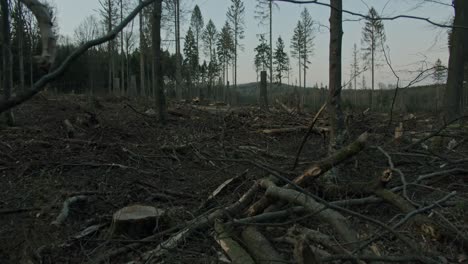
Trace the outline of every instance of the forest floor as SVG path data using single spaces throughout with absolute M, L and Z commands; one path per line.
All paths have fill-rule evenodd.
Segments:
M 40 96 L 15 109 L 17 127 L 0 127 L 0 263 L 125 263 L 132 260 L 139 261 L 144 252 L 155 248 L 163 241 L 190 225 L 200 215 L 235 203 L 255 182 L 274 173 L 293 179 L 318 161 L 327 157 L 327 134 L 312 134 L 305 145 L 297 167 L 292 169 L 297 150 L 306 132 L 304 128 L 288 133 L 268 134 L 262 130 L 269 129 L 309 126 L 314 113 L 289 114 L 279 108 L 266 112 L 254 107 L 234 108 L 195 105 L 190 103 L 171 103 L 168 123 L 162 126 L 148 111 L 152 103 L 126 99 L 97 99 L 91 108 L 84 96 Z M 410 221 L 396 228 L 395 232 L 376 239 L 370 246 L 371 253 L 385 263 L 386 256 L 402 256 L 401 263 L 467 263 L 466 246 L 468 230 L 468 122 L 459 122 L 447 127 L 437 136 L 408 148 L 412 143 L 439 129 L 432 115 L 420 113 L 397 115 L 389 126 L 389 114 L 360 113 L 347 113 L 347 138 L 350 143 L 366 130 L 371 132 L 365 149 L 347 159 L 338 166 L 340 177 L 334 185 L 344 188 L 328 192 L 317 184 L 308 184 L 305 189 L 330 201 L 345 201 L 373 195 L 346 188 L 357 182 L 366 183 L 380 177 L 390 165 L 386 153 L 392 158 L 394 174 L 386 189 L 403 186 L 404 192 L 396 191 L 417 208 L 431 207 L 419 212 L 434 224 L 424 232 L 417 228 L 417 223 Z M 285 216 L 254 225 L 270 240 L 285 263 L 299 263 L 298 244 L 288 240 L 285 235 L 295 228 L 304 227 L 319 231 L 338 241 L 337 234 L 329 224 L 309 213 L 292 211 Z M 113 214 L 121 208 L 135 204 L 148 205 L 167 210 L 170 222 L 156 228 L 151 238 L 143 240 L 108 237 Z M 158 257 L 158 263 L 229 263 L 225 252 L 216 240 L 212 226 L 195 229 L 174 247 Z M 412 216 L 387 202 L 373 202 L 343 207 L 391 226 Z M 342 213 L 362 242 L 368 241 L 383 230 L 381 226 L 356 215 Z M 85 196 L 85 201 L 73 205 L 69 215 L 61 225 L 51 224 L 60 213 L 67 198 Z M 316 244 L 317 254 L 333 263 L 333 255 L 340 255 Z M 398 233 L 412 240 L 421 252 L 411 251 L 399 238 Z M 446 227 L 458 236 L 442 236 L 434 233 L 438 226 Z M 233 225 L 234 240 L 241 242 L 240 231 L 248 225 Z M 212 199 L 206 200 L 224 181 L 235 178 Z M 403 138 L 394 140 L 395 127 L 401 123 L 404 129 Z M 315 127 L 327 127 L 327 118 L 322 116 Z M 436 262 L 409 257 L 415 255 L 426 256 Z M 66 130 L 65 120 L 74 127 L 74 131 Z M 259 188 L 254 199 L 258 199 L 265 193 Z M 434 203 L 451 193 L 447 201 Z M 228 217 L 227 221 L 243 217 L 236 215 Z M 127 249 L 106 258 L 117 249 Z

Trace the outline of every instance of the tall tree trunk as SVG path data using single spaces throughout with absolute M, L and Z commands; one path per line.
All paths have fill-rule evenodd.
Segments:
M 269 17 L 270 35 L 269 33 L 270 41 L 270 83 L 269 87 L 271 91 L 272 90 L 273 82 L 273 34 L 273 18 L 272 5 L 272 1 L 269 1 Z M 264 92 L 265 100 L 265 105 L 267 111 L 269 107 L 268 104 L 268 91 L 266 88 Z
M 342 86 L 341 88 L 342 60 L 342 38 L 343 34 L 342 25 L 342 0 L 331 0 L 330 31 L 329 69 L 329 88 L 328 105 L 327 107 L 329 114 L 331 128 L 330 133 L 330 137 L 329 152 L 333 153 L 343 145 L 344 124 L 343 115 L 341 108 L 341 94 Z
M 124 43 L 124 30 L 122 30 L 120 34 L 121 39 L 120 44 L 121 49 L 120 50 L 120 58 L 121 58 L 120 62 L 121 66 L 120 64 L 121 71 L 120 69 L 121 74 L 120 83 L 121 81 L 120 89 L 121 87 L 120 95 L 124 95 L 126 90 L 125 83 L 125 62 Z M 120 24 L 123 20 L 123 0 L 120 0 Z
M 154 83 L 153 83 L 155 98 L 159 116 L 159 120 L 164 124 L 166 120 L 166 104 L 164 92 L 164 82 L 162 73 L 161 48 L 161 27 L 162 5 L 162 0 L 156 0 L 154 3 L 153 15 L 152 38 L 153 59 L 154 65 L 153 69 L 154 73 Z
M 181 62 L 182 64 L 181 52 L 180 31 L 180 0 L 174 0 L 175 2 L 175 22 L 176 31 L 175 29 L 176 41 L 176 95 L 177 99 L 181 99 L 182 97 L 182 86 L 181 88 L 182 80 L 182 76 L 181 72 L 182 68 Z
M 22 3 L 18 1 L 18 12 L 17 16 L 18 24 L 18 28 L 19 30 L 17 31 L 18 37 L 18 49 L 19 71 L 19 75 L 20 83 L 19 90 L 24 91 L 25 89 L 25 79 L 24 58 L 24 27 L 23 14 Z
M 375 43 L 372 43 L 371 58 L 371 64 L 372 70 L 371 68 L 372 76 L 372 89 L 371 89 L 369 98 L 370 102 L 370 108 L 372 111 L 373 107 L 373 98 L 375 82 L 374 76 L 375 78 Z
M 144 18 L 143 13 L 142 11 L 139 15 L 139 31 L 140 37 L 139 35 L 140 41 L 140 69 L 140 96 L 147 95 L 146 93 L 145 78 L 145 58 L 144 49 L 145 51 L 144 45 L 144 41 L 143 20 Z M 142 1 L 143 0 L 139 0 L 140 5 Z
M 11 96 L 13 83 L 12 82 L 12 67 L 13 69 L 12 60 L 11 46 L 10 29 L 10 23 L 9 4 L 9 0 L 0 0 L 0 6 L 2 14 L 2 46 L 3 80 L 4 99 L 9 100 Z M 5 112 L 7 124 L 10 126 L 14 126 L 14 120 L 13 111 L 9 110 Z
M 114 70 L 113 49 L 113 40 L 112 40 L 108 42 L 108 56 L 109 62 L 108 60 L 109 65 L 108 80 L 109 84 L 108 88 L 109 94 L 112 94 L 113 90 L 113 84 L 112 86 L 114 79 Z M 112 15 L 113 17 L 112 10 L 112 0 L 108 0 L 108 4 L 107 17 L 108 21 L 107 22 L 107 30 L 109 33 L 112 29 Z
M 463 28 L 455 27 L 452 34 L 452 43 L 450 53 L 448 69 L 448 75 L 445 96 L 444 114 L 447 121 L 453 120 L 461 114 L 461 100 L 463 92 L 464 72 L 465 56 L 467 52 L 468 38 L 468 30 Z M 455 12 L 455 16 L 454 25 L 464 27 L 468 27 L 468 1 L 464 0 L 454 0 Z

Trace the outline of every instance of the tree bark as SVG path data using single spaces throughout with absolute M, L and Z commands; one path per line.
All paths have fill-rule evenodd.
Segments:
M 143 22 L 144 17 L 142 13 L 140 13 L 139 15 L 139 19 L 140 49 L 140 96 L 146 95 L 145 76 L 145 68 L 144 39 Z M 142 0 L 139 0 L 140 5 Z
M 466 35 L 468 34 L 468 30 L 462 28 L 456 27 L 453 28 L 452 39 L 453 43 L 451 46 L 448 69 L 448 75 L 445 96 L 445 109 L 444 113 L 446 121 L 452 120 L 458 117 L 461 113 L 461 101 L 463 88 L 464 74 L 464 67 L 465 63 L 464 56 L 467 52 L 468 38 Z M 464 0 L 454 0 L 455 12 L 455 16 L 454 25 L 458 26 L 467 27 L 468 25 L 468 1 Z
M 158 110 L 159 120 L 163 123 L 165 123 L 167 114 L 166 104 L 164 92 L 164 82 L 162 74 L 161 51 L 161 28 L 162 6 L 162 0 L 156 0 L 154 3 L 153 16 L 152 37 L 154 65 L 153 69 L 154 71 L 154 81 L 153 85 L 154 89 L 154 93 L 156 101 L 156 106 Z
M 0 0 L 0 6 L 2 14 L 2 22 L 1 20 L 2 28 L 2 44 L 3 81 L 4 99 L 9 100 L 11 96 L 13 83 L 12 82 L 12 57 L 11 48 L 10 27 L 10 23 L 9 4 L 8 0 Z M 9 126 L 14 126 L 14 118 L 11 110 L 6 112 L 6 121 Z
M 20 83 L 19 90 L 23 91 L 25 88 L 25 82 L 24 55 L 24 27 L 22 3 L 18 1 L 18 12 L 17 16 L 18 24 L 18 32 L 17 30 L 18 38 L 18 47 L 19 73 Z
M 332 153 L 341 148 L 344 140 L 344 124 L 343 115 L 341 107 L 341 92 L 342 88 L 341 85 L 342 63 L 342 38 L 343 34 L 342 25 L 342 0 L 331 0 L 330 31 L 330 48 L 329 61 L 330 59 L 329 68 L 329 86 L 328 109 L 330 120 L 330 137 L 329 152 Z
M 182 80 L 182 76 L 181 71 L 182 65 L 181 50 L 180 45 L 181 47 L 180 38 L 180 4 L 179 0 L 175 0 L 175 24 L 176 46 L 176 98 L 181 100 L 182 96 L 182 86 L 181 88 Z

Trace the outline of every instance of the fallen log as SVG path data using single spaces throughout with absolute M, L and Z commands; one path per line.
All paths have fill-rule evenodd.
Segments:
M 226 230 L 225 226 L 219 221 L 215 221 L 214 228 L 216 233 L 215 238 L 216 241 L 232 261 L 232 263 L 237 264 L 255 264 L 255 262 L 252 258 L 240 244 L 232 238 L 234 236 L 230 232 Z
M 330 156 L 315 163 L 311 166 L 302 174 L 293 180 L 293 183 L 303 187 L 306 183 L 312 180 L 315 180 L 335 166 L 343 162 L 363 150 L 366 144 L 368 137 L 368 133 L 364 133 L 355 141 L 342 149 L 334 153 Z M 272 202 L 268 197 L 264 196 L 248 208 L 245 215 L 251 216 L 255 215 L 266 209 Z M 291 188 L 292 186 L 288 185 L 284 185 L 285 188 Z
M 301 205 L 309 212 L 314 213 L 314 217 L 333 226 L 341 238 L 347 243 L 353 247 L 356 247 L 358 239 L 357 232 L 353 230 L 345 217 L 338 212 L 328 208 L 324 205 L 318 202 L 304 194 L 291 189 L 283 188 L 276 186 L 273 182 L 264 179 L 259 182 L 261 186 L 266 189 L 266 196 L 271 197 L 292 203 Z
M 268 240 L 258 229 L 253 226 L 248 226 L 243 230 L 241 235 L 244 243 L 248 250 L 254 258 L 257 264 L 265 264 L 284 263 L 285 261 L 271 244 Z

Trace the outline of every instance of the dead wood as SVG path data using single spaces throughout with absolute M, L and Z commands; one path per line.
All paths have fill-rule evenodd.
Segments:
M 275 100 L 276 102 L 281 108 L 283 110 L 288 114 L 290 115 L 294 113 L 295 111 L 292 109 L 291 109 L 284 104 L 280 101 L 277 99 Z
M 342 149 L 334 153 L 330 156 L 326 158 L 315 163 L 311 166 L 302 174 L 293 180 L 293 183 L 303 187 L 307 182 L 316 179 L 322 175 L 335 166 L 343 162 L 363 150 L 367 141 L 368 137 L 368 133 L 364 133 L 355 141 Z M 272 202 L 268 197 L 264 196 L 262 198 L 252 205 L 249 208 L 246 212 L 247 216 L 252 216 L 257 214 L 266 209 Z M 291 185 L 285 185 L 284 188 L 291 188 Z
M 229 231 L 220 221 L 215 221 L 214 228 L 216 233 L 215 236 L 215 240 L 229 257 L 232 261 L 232 263 L 237 264 L 255 264 L 255 263 L 251 256 L 247 252 L 238 242 L 233 239 L 233 235 Z
M 255 195 L 258 189 L 258 184 L 254 183 L 250 189 L 235 203 L 227 207 L 220 209 L 218 209 L 211 213 L 200 216 L 196 218 L 192 221 L 184 228 L 164 241 L 158 244 L 158 246 L 154 249 L 146 252 L 142 255 L 142 259 L 143 263 L 147 263 L 147 261 L 153 260 L 158 258 L 166 254 L 171 250 L 175 248 L 183 241 L 195 231 L 212 225 L 216 219 L 222 219 L 226 215 L 230 215 L 231 217 L 238 214 L 240 212 L 251 202 Z
M 338 212 L 328 208 L 324 205 L 318 202 L 304 194 L 300 193 L 295 190 L 277 187 L 273 182 L 266 180 L 261 180 L 260 183 L 262 187 L 266 188 L 266 196 L 273 197 L 277 199 L 304 206 L 306 211 L 316 214 L 313 216 L 326 223 L 331 224 L 344 241 L 353 247 L 357 247 L 357 232 L 353 229 L 351 227 L 346 218 Z
M 271 244 L 265 236 L 259 231 L 258 231 L 256 227 L 252 226 L 248 226 L 243 230 L 241 235 L 244 243 L 248 250 L 252 255 L 258 264 L 263 264 L 284 263 L 285 261 Z
M 292 170 L 294 170 L 296 167 L 298 163 L 300 155 L 304 146 L 307 141 L 308 138 L 312 132 L 314 128 L 315 124 L 320 116 L 322 112 L 323 112 L 327 105 L 327 103 L 324 103 L 314 117 L 310 125 L 308 130 L 303 139 L 300 146 L 299 147 L 296 156 L 293 166 Z
M 298 126 L 294 127 L 285 128 L 269 129 L 264 129 L 256 131 L 259 133 L 270 135 L 276 135 L 288 133 L 299 132 L 305 132 L 309 130 L 309 126 Z M 324 127 L 318 127 L 316 128 L 312 128 L 311 133 L 318 134 L 316 135 L 321 135 L 325 134 L 329 132 L 329 129 Z

